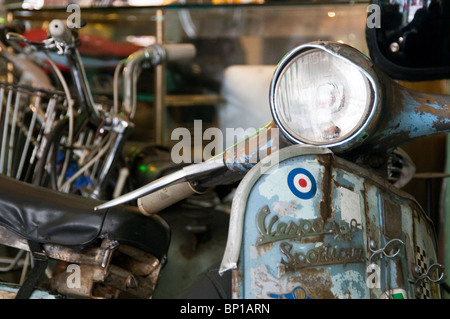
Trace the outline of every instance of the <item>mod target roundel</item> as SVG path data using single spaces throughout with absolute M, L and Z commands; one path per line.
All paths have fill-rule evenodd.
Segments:
M 316 182 L 312 174 L 308 170 L 301 168 L 296 168 L 289 172 L 287 179 L 288 185 L 292 193 L 298 197 L 302 199 L 309 199 L 313 198 L 315 194 L 317 189 Z

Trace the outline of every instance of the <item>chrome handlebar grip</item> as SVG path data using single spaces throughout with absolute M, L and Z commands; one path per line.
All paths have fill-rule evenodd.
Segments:
M 166 61 L 173 61 L 192 58 L 196 53 L 195 47 L 191 44 L 173 44 L 163 45 L 155 44 L 139 50 L 133 53 L 126 59 L 124 68 L 123 69 L 123 96 L 124 94 L 123 105 L 124 111 L 128 114 L 130 118 L 133 118 L 135 114 L 136 96 L 136 87 L 137 77 L 135 76 L 136 72 L 144 63 L 149 62 L 154 66 L 161 64 Z

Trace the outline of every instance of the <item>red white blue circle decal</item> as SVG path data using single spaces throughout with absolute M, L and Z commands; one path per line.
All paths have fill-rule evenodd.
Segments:
M 302 199 L 309 199 L 313 198 L 315 194 L 317 189 L 316 182 L 312 174 L 308 170 L 301 168 L 296 168 L 289 172 L 287 179 L 288 185 L 292 193 L 298 197 Z

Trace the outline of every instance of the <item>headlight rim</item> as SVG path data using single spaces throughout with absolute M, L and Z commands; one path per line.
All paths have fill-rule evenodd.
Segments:
M 381 102 L 383 99 L 383 91 L 379 76 L 371 60 L 358 50 L 348 45 L 341 43 L 329 41 L 317 41 L 300 45 L 289 52 L 281 59 L 276 68 L 270 85 L 269 100 L 272 116 L 274 121 L 287 139 L 296 144 L 303 144 L 329 148 L 338 153 L 352 149 L 361 144 L 368 138 L 373 131 L 379 117 L 381 108 Z M 303 53 L 314 49 L 318 49 L 353 64 L 364 76 L 369 84 L 370 92 L 370 104 L 369 109 L 362 124 L 349 136 L 338 141 L 327 144 L 314 144 L 308 143 L 290 133 L 283 125 L 277 112 L 276 107 L 275 94 L 278 81 L 283 72 L 290 62 Z

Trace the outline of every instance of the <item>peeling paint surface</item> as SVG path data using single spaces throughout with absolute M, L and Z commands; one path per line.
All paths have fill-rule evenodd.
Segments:
M 348 270 L 344 272 L 334 275 L 331 279 L 333 284 L 331 290 L 334 295 L 341 299 L 368 299 L 369 297 L 365 288 L 366 278 L 359 272 L 351 270 Z
M 291 166 L 288 162 L 276 168 L 276 171 L 269 174 L 266 174 L 264 183 L 259 183 L 258 188 L 259 195 L 266 201 L 270 202 L 273 210 L 277 212 L 281 216 L 289 215 L 294 217 L 303 218 L 315 218 L 313 206 L 318 201 L 305 201 L 293 195 L 286 182 L 286 179 L 290 171 L 297 166 Z M 323 168 L 316 165 L 318 172 L 314 172 L 316 178 L 320 178 Z M 279 177 L 283 175 L 283 179 Z
M 399 296 L 410 298 L 419 298 L 414 287 L 415 278 L 412 269 L 417 261 L 417 245 L 427 253 L 426 261 L 428 266 L 436 261 L 436 249 L 431 224 L 414 200 L 368 172 L 346 161 L 327 155 L 311 155 L 291 156 L 282 161 L 268 174 L 262 174 L 256 181 L 248 195 L 242 238 L 241 251 L 237 270 L 239 275 L 233 288 L 235 295 L 244 298 L 301 298 L 350 299 L 384 298 L 392 295 L 392 291 L 403 291 Z M 299 168 L 308 171 L 296 179 L 295 190 L 287 181 L 290 172 Z M 439 294 L 434 284 L 428 287 L 429 297 L 438 298 Z M 312 196 L 299 197 L 297 190 L 307 193 L 315 190 Z M 376 272 L 369 272 L 368 265 L 375 265 Z

